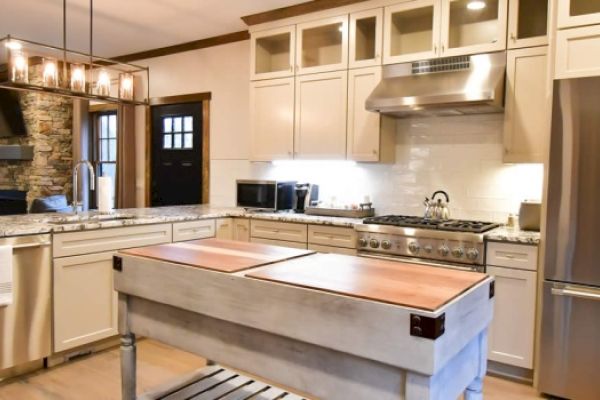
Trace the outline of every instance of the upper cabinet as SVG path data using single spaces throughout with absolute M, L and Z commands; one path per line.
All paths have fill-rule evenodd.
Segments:
M 350 31 L 349 44 L 349 68 L 361 68 L 381 65 L 382 61 L 381 52 L 382 52 L 383 22 L 383 9 L 379 8 L 350 14 L 350 18 L 349 27 Z
M 557 22 L 559 28 L 563 28 L 596 24 L 600 24 L 600 0 L 557 0 L 558 14 Z
M 509 49 L 518 48 L 540 46 L 548 44 L 548 28 L 549 6 L 549 0 L 510 0 L 509 5 L 508 36 L 508 41 L 507 45 Z
M 268 79 L 290 77 L 294 75 L 295 55 L 295 26 L 289 26 L 281 28 L 260 32 L 254 33 L 251 38 L 251 80 Z
M 296 25 L 296 74 L 302 74 L 346 70 L 348 67 L 348 15 L 344 16 L 329 18 Z
M 437 0 L 417 0 L 399 4 L 385 8 L 384 59 L 384 64 L 391 64 L 433 58 L 438 55 L 440 29 L 441 2 Z
M 390 64 L 442 57 L 474 54 L 504 50 L 506 45 L 507 11 L 507 0 L 483 0 L 479 1 L 465 0 L 416 0 L 385 7 L 384 26 L 384 64 Z

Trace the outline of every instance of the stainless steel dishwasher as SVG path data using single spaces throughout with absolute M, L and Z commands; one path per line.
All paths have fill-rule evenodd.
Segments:
M 13 247 L 13 301 L 11 305 L 0 307 L 0 370 L 48 357 L 51 353 L 51 238 L 50 234 L 0 238 L 0 245 L 9 245 Z

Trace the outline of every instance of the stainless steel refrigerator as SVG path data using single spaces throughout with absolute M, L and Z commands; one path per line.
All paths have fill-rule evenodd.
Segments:
M 546 244 L 543 295 L 541 356 L 539 390 L 560 397 L 577 400 L 600 400 L 600 77 L 555 81 L 552 121 L 548 190 Z

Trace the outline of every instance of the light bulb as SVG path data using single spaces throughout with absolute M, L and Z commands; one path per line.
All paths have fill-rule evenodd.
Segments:
M 71 90 L 79 92 L 85 92 L 85 82 L 86 84 L 85 68 L 82 64 L 71 64 Z
M 133 90 L 134 84 L 133 79 L 133 75 L 129 73 L 124 73 L 120 75 L 119 88 L 119 98 L 127 100 L 133 100 L 134 95 Z
M 486 5 L 485 1 L 479 0 L 476 0 L 472 1 L 467 4 L 467 8 L 470 10 L 480 10 L 486 7 Z
M 21 52 L 17 51 L 15 52 L 11 52 L 11 81 L 19 83 L 28 83 L 28 60 L 26 55 Z
M 107 71 L 103 69 L 99 71 L 99 73 L 96 88 L 96 94 L 102 96 L 110 96 L 110 77 Z
M 58 81 L 58 71 L 56 59 L 48 58 L 44 59 L 43 68 L 43 85 L 47 87 L 58 87 L 59 82 Z

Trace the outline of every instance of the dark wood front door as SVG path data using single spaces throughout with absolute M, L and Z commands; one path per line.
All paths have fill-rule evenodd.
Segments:
M 152 140 L 151 185 L 151 206 L 158 206 L 200 204 L 202 200 L 202 106 L 200 102 L 180 104 L 152 106 Z

